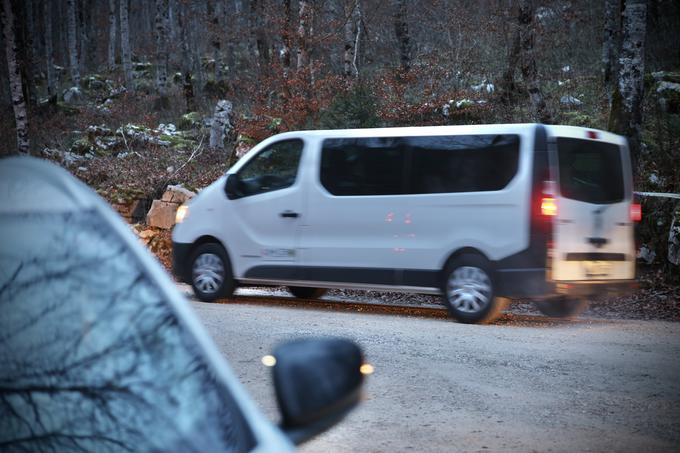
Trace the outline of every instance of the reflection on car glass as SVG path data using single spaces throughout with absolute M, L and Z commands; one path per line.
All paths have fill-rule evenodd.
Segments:
M 4 241 L 0 253 L 0 449 L 62 451 L 146 451 L 153 450 L 210 451 L 247 451 L 253 447 L 253 436 L 227 389 L 217 381 L 195 341 L 127 246 L 96 211 L 64 214 L 3 215 L 0 219 L 0 235 L 13 241 Z

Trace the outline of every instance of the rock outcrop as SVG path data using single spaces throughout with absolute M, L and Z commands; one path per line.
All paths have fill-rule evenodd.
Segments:
M 175 215 L 178 207 L 192 198 L 197 194 L 179 185 L 169 185 L 160 200 L 154 200 L 146 217 L 146 222 L 148 226 L 163 229 L 171 229 L 175 223 Z

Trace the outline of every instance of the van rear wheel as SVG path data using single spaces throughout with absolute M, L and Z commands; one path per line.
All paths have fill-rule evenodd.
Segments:
M 287 288 L 293 296 L 294 295 L 296 298 L 307 299 L 316 299 L 322 297 L 327 291 L 327 289 L 323 288 L 303 287 L 291 286 Z
M 219 298 L 230 297 L 235 289 L 235 285 L 230 264 L 225 251 L 220 244 L 212 243 L 206 243 L 198 246 L 192 254 L 191 261 L 191 284 L 195 294 L 200 301 L 207 302 L 211 302 Z
M 444 270 L 444 280 L 442 290 L 444 303 L 452 317 L 463 323 L 488 323 L 498 318 L 506 304 L 506 300 L 495 296 L 494 283 L 488 261 L 481 256 L 471 254 L 461 256 L 451 261 Z
M 576 317 L 588 308 L 588 300 L 583 298 L 571 298 L 564 296 L 542 300 L 535 301 L 535 305 L 541 313 L 547 316 L 561 318 L 565 318 Z

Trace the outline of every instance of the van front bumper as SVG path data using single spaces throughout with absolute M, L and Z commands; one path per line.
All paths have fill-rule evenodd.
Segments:
M 632 279 L 630 280 L 579 281 L 561 281 L 551 282 L 550 285 L 554 287 L 554 293 L 558 294 L 574 296 L 590 296 L 607 294 L 608 295 L 619 295 L 629 293 L 640 285 L 637 280 Z
M 172 268 L 173 274 L 180 282 L 189 283 L 191 282 L 190 267 L 189 261 L 192 243 L 181 243 L 173 241 L 172 244 Z

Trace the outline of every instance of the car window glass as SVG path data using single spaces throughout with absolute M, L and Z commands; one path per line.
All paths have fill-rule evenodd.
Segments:
M 118 235 L 97 211 L 74 213 L 26 214 L 4 214 L 0 219 L 0 237 L 13 239 L 3 242 L 0 254 L 0 444 L 18 450 L 75 451 L 248 451 L 254 447 L 253 435 L 226 385 L 217 379 L 193 335 L 184 326 L 145 269 Z
M 282 189 L 294 185 L 303 148 L 303 140 L 287 140 L 272 144 L 259 153 L 244 166 L 238 173 L 241 185 L 239 189 L 243 197 Z
M 621 202 L 624 198 L 624 187 L 621 154 L 621 148 L 614 144 L 589 140 L 569 138 L 558 138 L 557 143 L 559 166 L 559 182 L 561 195 L 567 198 L 586 202 L 603 204 Z
M 491 191 L 503 189 L 512 180 L 518 169 L 519 155 L 519 137 L 515 135 L 461 135 L 451 136 L 410 137 L 405 139 L 412 153 L 410 186 L 409 193 L 418 194 L 468 192 Z
M 425 194 L 500 190 L 510 182 L 518 171 L 519 155 L 519 137 L 515 135 L 491 135 L 478 135 L 328 139 L 323 141 L 320 179 L 322 184 L 331 194 L 340 196 L 366 195 Z
M 341 196 L 360 195 L 393 195 L 403 193 L 405 156 L 399 140 L 395 138 L 345 138 L 341 139 L 328 139 L 323 141 L 322 159 L 320 176 L 322 185 L 332 194 Z

